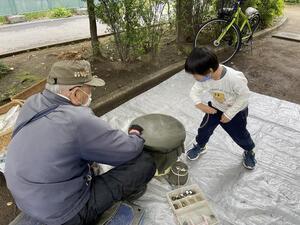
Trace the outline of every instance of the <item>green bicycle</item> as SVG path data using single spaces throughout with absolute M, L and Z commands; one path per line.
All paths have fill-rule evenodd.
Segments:
M 248 7 L 244 13 L 240 7 L 242 0 L 237 0 L 233 2 L 227 3 L 223 0 L 221 0 L 218 12 L 218 18 L 213 19 L 206 22 L 207 23 L 202 24 L 195 38 L 194 47 L 207 47 L 213 50 L 217 55 L 221 63 L 225 63 L 232 59 L 235 54 L 240 50 L 242 44 L 247 44 L 251 41 L 252 45 L 252 40 L 253 34 L 257 29 L 259 25 L 260 21 L 260 16 L 258 11 L 254 8 Z

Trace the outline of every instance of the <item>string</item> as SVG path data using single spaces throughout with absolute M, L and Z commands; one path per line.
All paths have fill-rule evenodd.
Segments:
M 201 124 L 199 128 L 200 128 L 200 129 L 204 127 L 205 125 L 206 127 L 207 122 L 208 124 L 209 118 L 209 114 L 205 114 L 207 115 L 206 121 L 205 121 L 202 126 Z

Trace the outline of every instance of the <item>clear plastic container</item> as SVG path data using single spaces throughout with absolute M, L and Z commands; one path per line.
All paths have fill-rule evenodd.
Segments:
M 217 225 L 218 221 L 215 215 L 211 209 L 201 190 L 198 185 L 194 184 L 195 185 L 186 186 L 172 191 L 167 193 L 167 198 L 170 205 L 174 213 L 177 218 L 179 225 Z

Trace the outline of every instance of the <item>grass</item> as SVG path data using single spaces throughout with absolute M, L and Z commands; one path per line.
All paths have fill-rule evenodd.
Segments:
M 0 24 L 2 24 L 6 23 L 6 20 L 4 16 L 0 16 Z
M 0 62 L 0 79 L 6 75 L 10 72 L 10 68 L 6 65 Z
M 0 61 L 0 73 L 1 71 L 1 66 L 3 65 L 7 68 L 9 69 L 9 74 L 11 71 L 11 76 L 15 77 L 16 79 L 14 82 L 10 83 L 6 83 L 5 90 L 6 91 L 0 91 L 0 106 L 8 102 L 9 100 L 12 96 L 17 94 L 25 88 L 26 88 L 32 85 L 41 79 L 41 76 L 33 74 L 33 73 L 27 71 L 19 72 L 15 72 L 17 71 L 12 72 L 9 68 L 2 63 Z M 0 74 L 0 81 L 1 79 L 1 72 Z M 3 86 L 3 83 L 0 85 Z
M 23 84 L 28 82 L 31 83 L 38 80 L 39 79 L 38 76 L 34 75 L 29 72 L 24 72 L 22 73 L 17 75 L 17 77 L 20 81 Z
M 50 12 L 48 11 L 41 11 L 43 12 L 38 12 L 24 13 L 26 20 L 29 21 L 36 20 L 44 18 L 48 18 L 50 14 Z
M 73 16 L 71 15 L 75 14 L 75 10 L 64 8 L 54 8 L 54 9 L 46 11 L 36 12 L 24 13 L 26 20 L 29 21 L 37 20 L 47 18 L 63 18 Z M 0 18 L 0 24 L 1 22 L 3 23 L 5 22 L 5 18 L 1 19 L 1 16 Z M 3 20 L 4 22 L 1 21 Z

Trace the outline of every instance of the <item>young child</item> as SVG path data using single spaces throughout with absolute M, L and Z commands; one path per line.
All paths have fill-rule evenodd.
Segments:
M 191 160 L 195 160 L 202 154 L 206 152 L 205 146 L 216 127 L 220 125 L 240 147 L 244 149 L 243 164 L 247 169 L 254 169 L 256 163 L 254 149 L 255 145 L 246 127 L 248 112 L 248 100 L 250 93 L 249 89 L 247 85 L 247 80 L 242 72 L 237 71 L 231 68 L 219 64 L 217 56 L 213 52 L 206 48 L 194 48 L 185 63 L 185 72 L 192 74 L 196 81 L 191 90 L 190 95 L 195 104 L 196 107 L 205 113 L 205 115 L 199 128 L 195 146 L 187 151 L 187 158 Z M 201 101 L 201 96 L 204 92 L 208 92 L 212 96 L 212 100 L 207 105 Z

